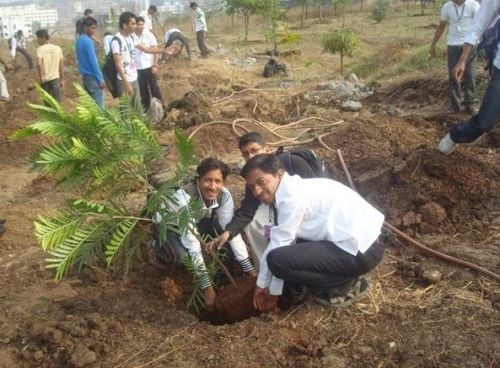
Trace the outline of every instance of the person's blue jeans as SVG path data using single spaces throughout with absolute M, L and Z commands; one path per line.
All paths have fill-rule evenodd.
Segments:
M 103 110 L 104 110 L 104 90 L 100 88 L 98 82 L 94 76 L 87 75 L 83 75 L 85 76 L 82 76 L 83 84 L 84 88 L 95 101 L 99 107 Z
M 452 140 L 456 143 L 468 143 L 475 140 L 484 133 L 492 130 L 500 113 L 500 69 L 494 67 L 492 76 L 489 82 L 483 98 L 479 112 L 468 120 L 452 127 L 449 132 Z

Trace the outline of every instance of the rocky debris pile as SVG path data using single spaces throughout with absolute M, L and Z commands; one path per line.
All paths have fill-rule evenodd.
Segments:
M 211 112 L 212 106 L 212 101 L 207 97 L 196 91 L 188 91 L 181 99 L 175 100 L 169 103 L 166 109 L 167 111 L 167 115 L 166 120 L 168 124 L 185 129 L 206 122 L 213 120 L 213 113 Z
M 23 337 L 27 347 L 21 353 L 22 358 L 32 366 L 43 367 L 65 366 L 79 368 L 101 366 L 97 363 L 102 357 L 111 354 L 113 343 L 107 336 L 109 330 L 119 333 L 123 333 L 123 325 L 119 322 L 106 319 L 97 313 L 92 313 L 86 316 L 76 316 L 69 314 L 60 321 L 48 321 L 34 322 L 30 327 L 30 334 Z
M 306 102 L 318 105 L 332 106 L 332 104 L 337 106 L 347 111 L 359 111 L 362 107 L 361 100 L 368 98 L 374 94 L 374 89 L 371 87 L 359 81 L 355 74 L 351 74 L 347 80 L 339 81 L 328 81 L 321 83 L 309 91 L 302 94 L 302 98 Z
M 238 69 L 247 70 L 252 66 L 257 63 L 257 59 L 253 57 L 238 58 L 234 57 L 231 57 L 225 60 L 226 65 L 232 68 Z

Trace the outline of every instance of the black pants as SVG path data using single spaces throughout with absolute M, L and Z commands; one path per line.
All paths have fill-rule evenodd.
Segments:
M 156 98 L 163 102 L 160 90 L 157 81 L 157 76 L 152 72 L 152 68 L 138 70 L 138 79 L 141 99 L 141 103 L 145 111 L 149 109 L 151 101 L 151 96 Z
M 61 102 L 61 83 L 59 78 L 49 81 L 43 82 L 41 85 L 42 88 L 49 93 L 52 97 L 59 102 Z
M 189 58 L 191 58 L 191 51 L 190 47 L 189 42 L 185 36 L 180 32 L 173 32 L 168 39 L 165 45 L 166 48 L 171 46 L 172 45 L 174 41 L 178 41 L 185 47 Z M 166 54 L 163 54 L 164 58 L 165 60 L 166 58 Z M 181 50 L 182 52 L 182 47 Z
M 459 111 L 462 104 L 462 85 L 457 82 L 453 74 L 453 68 L 455 67 L 459 60 L 463 50 L 463 46 L 448 46 L 447 51 L 448 67 L 451 98 L 450 96 L 451 106 L 454 111 Z M 466 64 L 463 81 L 464 103 L 465 107 L 471 108 L 474 104 L 475 92 L 474 61 L 473 59 Z
M 33 69 L 34 65 L 31 57 L 27 50 L 25 48 L 21 48 L 17 47 L 16 50 L 16 56 L 14 59 L 14 66 L 17 66 L 17 57 L 18 53 L 22 54 L 25 58 L 27 62 L 30 69 Z
M 205 32 L 203 31 L 199 31 L 197 32 L 196 33 L 197 38 L 197 42 L 201 55 L 204 56 L 208 56 L 210 53 L 210 51 L 205 44 L 204 37 Z
M 329 241 L 301 241 L 296 244 L 275 249 L 268 254 L 267 259 L 268 267 L 273 275 L 285 281 L 285 288 L 288 286 L 296 289 L 301 286 L 305 286 L 317 291 L 330 292 L 341 290 L 353 284 L 356 278 L 372 270 L 382 259 L 385 247 L 385 242 L 376 240 L 364 254 L 359 253 L 355 256 L 348 253 Z

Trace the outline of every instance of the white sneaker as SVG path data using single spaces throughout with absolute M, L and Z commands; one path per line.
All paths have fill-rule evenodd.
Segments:
M 456 147 L 456 143 L 452 140 L 449 133 L 447 133 L 443 139 L 440 142 L 438 147 L 439 151 L 446 155 L 448 155 L 452 153 Z

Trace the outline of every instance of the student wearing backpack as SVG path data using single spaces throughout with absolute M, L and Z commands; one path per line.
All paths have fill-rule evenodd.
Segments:
M 475 0 L 450 0 L 443 5 L 441 12 L 441 21 L 435 33 L 429 52 L 430 56 L 434 57 L 436 53 L 435 46 L 448 24 L 447 53 L 450 88 L 451 106 L 454 112 L 459 112 L 462 104 L 461 100 L 462 88 L 453 75 L 453 69 L 457 63 L 462 53 L 464 44 L 464 36 L 473 18 L 480 6 Z M 468 64 L 464 74 L 464 103 L 465 111 L 470 113 L 474 112 L 474 97 L 475 89 L 474 62 L 471 60 Z
M 381 231 L 385 216 L 353 190 L 336 181 L 323 178 L 304 179 L 297 175 L 292 176 L 286 173 L 277 155 L 262 154 L 254 157 L 247 162 L 241 171 L 241 176 L 245 178 L 247 185 L 258 200 L 271 206 L 276 210 L 269 231 L 269 244 L 260 260 L 260 268 L 253 299 L 254 307 L 264 312 L 274 308 L 283 297 L 287 299 L 290 291 L 302 290 L 301 296 L 305 296 L 306 287 L 314 291 L 316 303 L 333 308 L 345 307 L 360 299 L 369 289 L 369 282 L 362 276 L 374 268 L 382 260 L 385 244 Z M 306 299 L 302 297 L 298 302 Z
M 151 97 L 156 98 L 163 103 L 162 96 L 158 84 L 158 74 L 159 54 L 150 54 L 137 50 L 135 54 L 135 61 L 137 65 L 138 77 L 139 86 L 142 106 L 145 111 L 149 110 L 151 102 Z M 137 25 L 135 35 L 138 39 L 138 43 L 150 47 L 156 47 L 158 44 L 155 35 L 150 31 L 145 28 L 145 19 L 139 16 L 135 18 Z
M 161 54 L 165 51 L 156 47 L 149 47 L 141 44 L 135 35 L 136 25 L 136 18 L 134 14 L 130 12 L 124 12 L 120 15 L 119 22 L 119 32 L 115 34 L 111 42 L 111 50 L 115 67 L 117 71 L 117 96 L 128 95 L 132 96 L 134 105 L 141 106 L 141 98 L 138 77 L 137 67 L 135 59 L 135 53 L 139 50 L 146 53 L 157 54 Z
M 267 230 L 273 217 L 273 210 L 268 204 L 262 203 L 253 195 L 248 185 L 245 189 L 245 194 L 240 206 L 222 234 L 211 242 L 208 243 L 208 247 L 212 249 L 220 247 L 233 237 L 245 231 L 252 253 L 255 266 L 259 269 L 259 262 L 268 244 L 268 237 Z M 298 175 L 303 178 L 311 178 L 320 176 L 317 170 L 303 156 L 287 152 L 275 154 L 289 175 Z M 250 132 L 243 135 L 239 141 L 239 149 L 245 161 L 249 160 L 254 156 L 265 153 L 270 153 L 271 149 L 267 144 L 266 138 L 258 132 Z
M 438 148 L 442 153 L 447 155 L 452 153 L 456 147 L 456 143 L 467 143 L 472 142 L 478 138 L 484 133 L 492 130 L 500 114 L 500 52 L 498 52 L 500 45 L 500 20 L 495 23 L 497 30 L 497 39 L 492 42 L 496 47 L 492 64 L 491 77 L 482 100 L 479 112 L 466 121 L 453 126 L 439 143 Z M 465 45 L 461 56 L 453 72 L 457 81 L 462 81 L 466 67 L 474 48 L 480 40 L 483 34 L 487 29 L 500 15 L 500 0 L 483 0 L 479 9 L 475 16 L 465 37 Z
M 87 17 L 82 20 L 83 28 L 83 34 L 78 37 L 75 45 L 76 51 L 76 56 L 79 72 L 82 77 L 82 81 L 84 88 L 103 111 L 105 106 L 104 101 L 104 90 L 106 87 L 103 76 L 98 62 L 93 40 L 97 27 L 97 20 L 91 17 Z
M 200 241 L 200 235 L 214 235 L 222 231 L 231 219 L 234 211 L 234 203 L 230 191 L 223 186 L 230 168 L 224 163 L 214 158 L 206 158 L 197 166 L 195 181 L 180 188 L 175 192 L 173 202 L 165 204 L 161 210 L 156 215 L 154 219 L 157 223 L 161 222 L 164 216 L 175 214 L 175 221 L 182 217 L 178 215 L 193 199 L 200 200 L 202 207 L 201 219 L 197 219 L 197 225 L 183 234 L 178 234 L 172 231 L 167 231 L 167 239 L 166 244 L 156 244 L 153 246 L 154 256 L 168 262 L 175 261 L 179 262 L 184 254 L 188 254 L 194 264 L 198 265 L 198 277 L 204 293 L 205 305 L 208 310 L 212 310 L 215 302 L 215 291 L 207 273 Z M 235 236 L 229 242 L 235 258 L 239 263 L 242 271 L 254 275 L 253 267 L 245 244 L 241 236 Z M 178 224 L 174 223 L 170 225 L 175 228 Z

